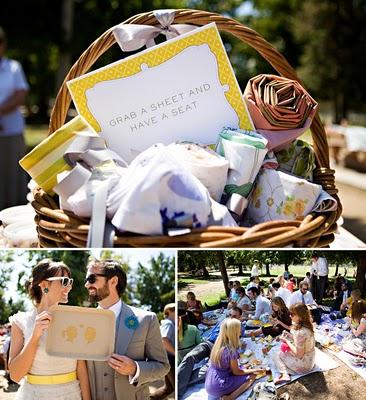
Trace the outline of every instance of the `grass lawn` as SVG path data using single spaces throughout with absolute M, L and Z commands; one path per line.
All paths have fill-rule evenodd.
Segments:
M 46 125 L 27 125 L 25 129 L 25 139 L 26 145 L 29 150 L 36 146 L 38 144 L 45 138 L 47 137 L 48 130 L 48 126 Z
M 210 305 L 217 304 L 222 299 L 226 297 L 221 285 L 217 284 L 222 280 L 219 271 L 210 271 L 211 277 L 209 278 L 191 277 L 186 273 L 179 273 L 178 280 L 178 290 L 184 293 L 188 290 L 198 293 L 198 297 L 204 305 L 205 302 Z M 244 288 L 249 283 L 250 273 L 248 270 L 244 271 L 244 276 L 236 277 L 237 269 L 228 268 L 228 275 L 230 281 L 239 280 Z M 259 278 L 265 282 L 265 287 L 268 287 L 269 279 L 271 278 L 275 278 L 279 275 L 282 275 L 284 271 L 283 265 L 275 265 L 270 269 L 271 275 L 270 277 L 262 276 Z M 288 270 L 296 277 L 298 281 L 304 277 L 307 270 L 309 270 L 309 266 L 299 265 L 295 266 L 291 265 Z M 347 279 L 353 285 L 355 280 L 353 277 L 354 268 L 348 267 Z M 329 280 L 330 286 L 334 279 L 335 267 L 331 266 L 329 269 Z M 344 274 L 344 267 L 339 268 L 339 273 Z M 329 301 L 325 300 L 324 303 L 332 302 L 330 298 Z M 263 268 L 263 273 L 265 273 L 265 268 Z
M 226 299 L 226 296 L 223 290 L 221 293 L 209 293 L 201 299 L 202 303 L 203 304 L 207 303 L 209 305 L 213 305 L 219 303 L 221 299 Z

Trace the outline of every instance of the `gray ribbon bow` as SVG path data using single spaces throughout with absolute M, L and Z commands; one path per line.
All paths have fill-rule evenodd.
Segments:
M 176 24 L 172 25 L 175 17 L 175 10 L 155 10 L 153 14 L 161 26 L 154 26 L 134 24 L 127 24 L 121 23 L 113 28 L 113 33 L 117 42 L 123 51 L 128 52 L 137 50 L 144 46 L 149 47 L 155 45 L 154 39 L 160 34 L 164 34 L 168 40 L 190 31 L 194 30 L 197 26 L 185 24 Z
M 64 198 L 68 198 L 82 186 L 88 182 L 92 175 L 92 169 L 107 161 L 115 161 L 118 165 L 127 166 L 127 163 L 118 155 L 105 147 L 105 141 L 101 137 L 95 136 L 78 136 L 72 143 L 65 152 L 64 157 L 65 161 L 74 168 L 53 188 L 55 193 Z M 87 244 L 88 247 L 113 247 L 113 242 L 114 232 L 111 228 L 112 225 L 106 220 L 106 203 L 108 191 L 108 180 L 100 183 L 98 190 L 92 194 L 92 216 L 90 222 Z

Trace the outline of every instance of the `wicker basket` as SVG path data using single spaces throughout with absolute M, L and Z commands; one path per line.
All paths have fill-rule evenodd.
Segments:
M 174 237 L 164 236 L 146 236 L 127 233 L 119 234 L 114 239 L 114 247 L 200 247 L 204 248 L 245 247 L 255 248 L 260 247 L 282 247 L 290 245 L 297 247 L 325 247 L 334 240 L 334 233 L 337 227 L 336 222 L 342 210 L 335 185 L 334 170 L 329 169 L 329 151 L 325 131 L 317 114 L 311 127 L 317 166 L 314 175 L 314 181 L 322 185 L 325 190 L 337 199 L 338 207 L 336 211 L 320 214 L 310 214 L 301 221 L 275 221 L 259 224 L 250 228 L 212 226 L 201 229 L 195 229 L 189 234 Z M 40 247 L 85 247 L 89 228 L 89 221 L 59 209 L 58 199 L 51 197 L 39 188 L 34 191 L 33 205 L 37 214 L 36 218 Z M 220 31 L 229 32 L 258 51 L 282 76 L 292 79 L 299 80 L 294 70 L 277 50 L 255 31 L 230 18 L 213 13 L 197 10 L 181 9 L 176 11 L 175 23 L 186 23 L 201 26 L 214 21 Z M 86 73 L 98 58 L 115 43 L 111 28 L 92 43 L 70 70 L 57 96 L 51 116 L 49 132 L 53 132 L 64 123 L 71 100 L 65 82 Z M 158 23 L 152 12 L 136 15 L 123 23 L 154 25 Z

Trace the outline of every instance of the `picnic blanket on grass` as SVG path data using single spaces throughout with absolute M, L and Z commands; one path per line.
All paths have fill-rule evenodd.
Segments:
M 262 354 L 262 349 L 265 344 L 261 342 L 259 337 L 255 342 L 248 338 L 243 340 L 246 344 L 246 352 L 250 351 L 254 354 L 247 360 L 254 358 L 262 361 L 262 366 L 258 367 L 269 367 L 273 373 L 273 377 L 276 378 L 279 374 L 272 360 L 272 352 L 278 352 L 280 344 L 277 342 L 273 342 L 274 346 L 266 357 Z M 306 375 L 316 372 L 322 372 L 336 368 L 340 365 L 328 355 L 319 349 L 316 349 L 316 365 L 309 373 L 305 374 L 292 375 L 292 382 Z M 200 383 L 188 387 L 186 392 L 182 399 L 188 400 L 216 400 L 215 398 L 208 395 L 205 390 L 204 383 Z M 251 388 L 236 399 L 241 400 L 246 400 L 249 396 L 251 392 Z M 269 377 L 264 377 L 255 382 L 266 381 Z M 276 387 L 280 387 L 284 385 L 279 385 Z
M 342 350 L 336 352 L 331 345 L 335 344 L 336 346 L 341 348 L 344 341 L 350 334 L 350 330 L 345 330 L 346 321 L 343 319 L 331 320 L 328 315 L 322 314 L 322 324 L 317 327 L 315 331 L 315 339 L 336 357 L 346 364 L 350 368 L 366 380 L 366 366 L 354 366 L 350 361 L 351 355 Z M 328 343 L 330 343 L 330 348 Z

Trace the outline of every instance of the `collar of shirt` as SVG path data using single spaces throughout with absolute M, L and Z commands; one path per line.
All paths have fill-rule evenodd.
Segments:
M 122 307 L 122 301 L 120 300 L 108 308 L 106 309 L 114 312 L 116 319 L 117 319 L 121 311 Z M 104 309 L 100 306 L 98 306 L 99 309 Z

